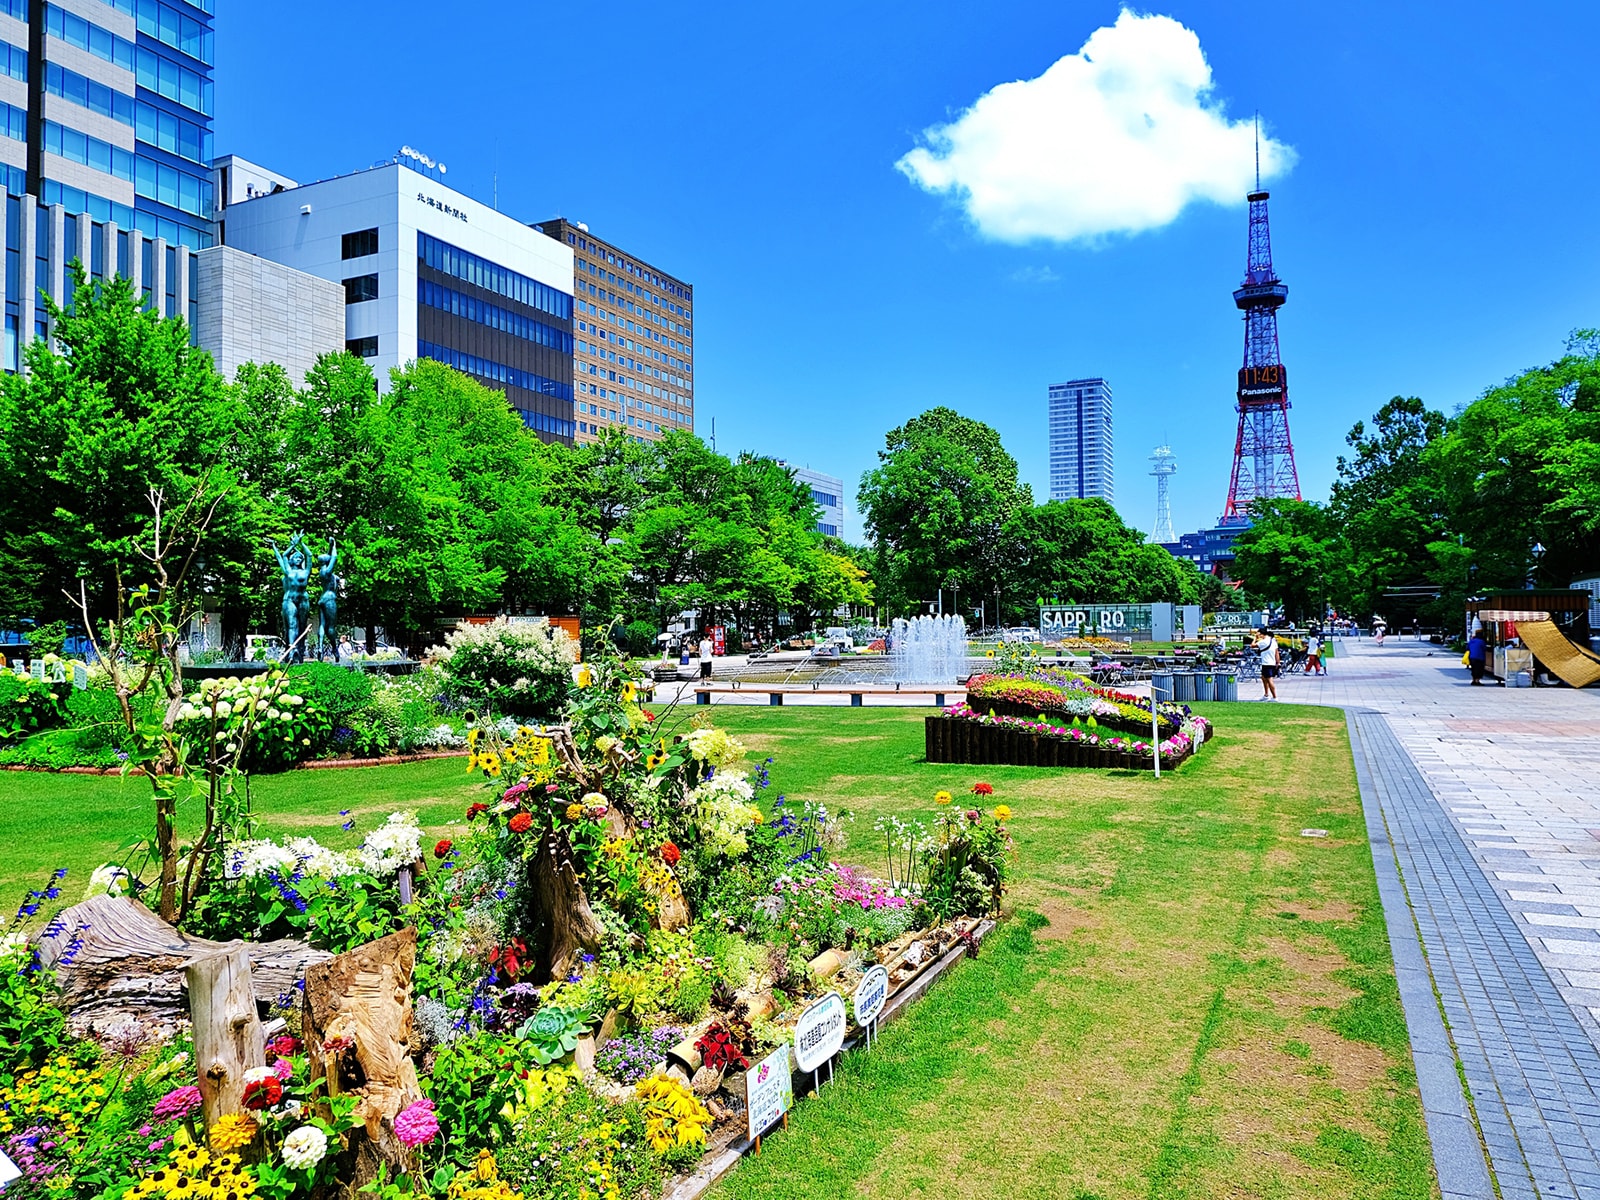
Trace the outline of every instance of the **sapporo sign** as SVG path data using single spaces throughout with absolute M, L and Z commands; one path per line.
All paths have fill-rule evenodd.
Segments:
M 796 1064 L 801 1071 L 814 1072 L 842 1048 L 846 1026 L 846 1012 L 843 999 L 835 992 L 830 992 L 807 1008 L 800 1016 L 794 1030 L 794 1045 Z
M 794 1104 L 789 1048 L 786 1044 L 776 1050 L 750 1068 L 746 1076 L 749 1137 L 754 1140 L 779 1121 Z
M 856 1024 L 864 1028 L 880 1014 L 884 1007 L 888 996 L 889 978 L 887 971 L 882 965 L 874 965 L 865 974 L 853 993 L 853 1005 Z
M 1151 604 L 1115 605 L 1040 606 L 1040 633 L 1046 641 L 1076 637 L 1097 636 L 1126 641 L 1151 641 L 1153 628 Z

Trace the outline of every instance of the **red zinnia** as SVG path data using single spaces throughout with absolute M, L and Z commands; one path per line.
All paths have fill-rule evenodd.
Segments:
M 263 1110 L 278 1103 L 282 1096 L 282 1082 L 275 1076 L 254 1080 L 247 1083 L 243 1089 L 242 1102 L 247 1109 L 258 1111 Z
M 681 850 L 673 843 L 669 841 L 662 844 L 660 851 L 660 856 L 669 867 L 675 867 L 681 859 Z
M 644 717 L 647 722 L 652 722 L 656 719 L 654 714 L 647 710 L 644 713 Z
M 265 1048 L 268 1057 L 283 1056 L 288 1056 L 297 1052 L 301 1046 L 299 1040 L 289 1035 L 283 1035 L 269 1041 Z
M 442 859 L 450 854 L 452 847 L 452 843 L 450 839 L 442 839 L 436 843 L 433 852 L 436 858 Z
M 474 819 L 481 813 L 488 811 L 490 805 L 480 802 L 475 802 L 470 805 L 466 811 L 466 817 L 469 821 Z
M 985 782 L 979 782 L 972 787 L 972 792 L 977 795 L 984 796 L 988 796 L 993 794 L 993 786 Z
M 533 820 L 531 815 L 525 812 L 517 814 L 510 819 L 508 827 L 512 833 L 524 833 L 531 827 Z

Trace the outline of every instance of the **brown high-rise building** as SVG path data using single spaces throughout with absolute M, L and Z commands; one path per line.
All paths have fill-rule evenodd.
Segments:
M 693 290 L 690 285 L 593 236 L 585 225 L 558 218 L 536 224 L 536 228 L 569 246 L 574 253 L 573 371 L 577 443 L 589 442 L 608 429 L 619 428 L 636 439 L 650 441 L 673 429 L 693 430 Z

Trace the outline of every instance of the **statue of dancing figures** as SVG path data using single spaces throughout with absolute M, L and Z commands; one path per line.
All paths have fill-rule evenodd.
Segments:
M 335 662 L 339 662 L 339 648 L 336 630 L 337 606 L 337 582 L 336 569 L 338 558 L 336 540 L 330 537 L 330 548 L 328 553 L 318 555 L 316 560 L 322 588 L 317 604 L 320 616 L 320 623 L 318 643 L 318 658 L 323 657 L 324 647 L 331 648 Z
M 282 609 L 286 625 L 286 645 L 285 657 L 294 662 L 304 662 L 304 643 L 309 617 L 307 587 L 310 571 L 308 553 L 303 544 L 303 534 L 295 533 L 285 550 L 279 550 L 276 543 L 272 543 L 283 577 Z

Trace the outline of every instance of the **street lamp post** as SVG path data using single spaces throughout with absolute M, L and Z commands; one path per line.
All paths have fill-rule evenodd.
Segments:
M 1536 579 L 1541 560 L 1546 551 L 1542 544 L 1536 541 L 1531 549 L 1532 567 L 1528 576 L 1527 586 L 1531 591 L 1536 585 Z

